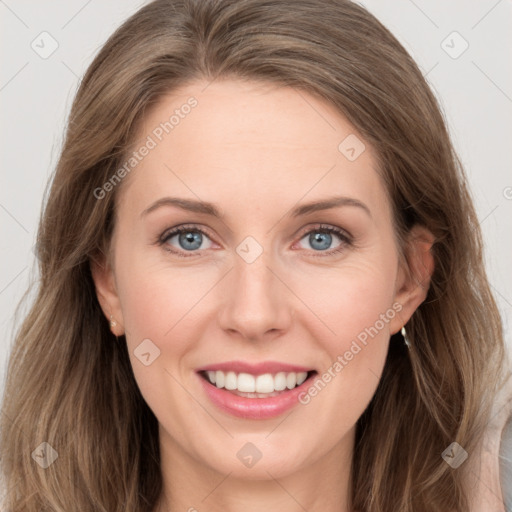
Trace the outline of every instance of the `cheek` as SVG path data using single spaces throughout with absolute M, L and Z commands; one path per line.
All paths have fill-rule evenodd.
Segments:
M 208 265 L 187 268 L 182 264 L 174 266 L 162 256 L 155 257 L 154 253 L 150 255 L 136 254 L 119 263 L 117 272 L 127 344 L 132 367 L 139 389 L 149 405 L 155 411 L 173 410 L 177 407 L 193 407 L 188 397 L 178 383 L 189 377 L 190 369 L 193 365 L 190 358 L 199 343 L 208 316 L 205 312 L 206 305 L 211 302 L 211 296 L 208 292 L 218 281 L 220 272 Z M 141 356 L 149 352 L 149 356 Z
M 353 339 L 364 338 L 364 333 L 375 326 L 384 339 L 389 333 L 389 323 L 396 315 L 396 309 L 401 309 L 399 305 L 393 309 L 394 292 L 396 275 L 392 258 L 385 260 L 369 259 L 363 260 L 362 258 L 349 264 L 340 265 L 339 269 L 310 277 L 307 281 L 299 277 L 300 287 L 295 288 L 305 301 L 330 330 L 332 336 L 325 336 L 325 328 L 321 337 L 328 345 L 328 352 L 333 356 L 347 349 Z
M 177 420 L 167 416 L 167 411 L 179 409 L 194 414 L 194 407 L 187 395 L 179 384 L 183 379 L 188 361 L 187 355 L 194 345 L 194 340 L 199 338 L 194 330 L 199 328 L 198 316 L 201 312 L 201 300 L 215 281 L 215 276 L 201 271 L 187 271 L 172 268 L 164 262 L 155 263 L 149 258 L 138 257 L 118 269 L 119 287 L 129 355 L 135 379 L 140 390 L 147 403 L 160 419 L 164 418 L 170 424 Z
M 212 269 L 197 267 L 192 270 L 176 265 L 174 269 L 172 264 L 165 261 L 165 256 L 160 256 L 157 260 L 139 255 L 123 265 L 118 272 L 119 280 L 122 285 L 119 291 L 121 298 L 125 328 L 130 337 L 134 340 L 152 337 L 162 343 L 180 329 L 183 320 L 187 321 L 194 313 L 195 308 L 215 281 L 215 274 L 212 274 Z
M 304 403 L 315 400 L 317 395 L 322 394 L 323 398 L 315 402 L 317 406 L 330 407 L 339 427 L 343 428 L 351 426 L 364 411 L 376 389 L 385 363 L 388 348 L 390 323 L 401 310 L 401 305 L 393 302 L 396 272 L 394 272 L 395 259 L 391 258 L 359 259 L 356 263 L 344 266 L 337 272 L 315 281 L 314 293 L 309 296 L 310 303 L 318 315 L 329 328 L 331 335 L 327 334 L 324 327 L 316 329 L 316 338 L 325 356 L 318 378 L 321 382 L 311 391 L 311 395 L 304 397 Z
M 340 341 L 343 340 L 343 344 L 340 348 L 349 340 L 364 338 L 363 334 L 375 326 L 384 336 L 388 335 L 389 322 L 396 312 L 392 307 L 393 295 L 393 283 L 389 283 L 383 280 L 378 280 L 377 276 L 368 275 L 366 278 L 344 279 L 338 291 L 331 295 L 331 304 L 328 311 L 329 317 L 334 325 L 334 329 Z

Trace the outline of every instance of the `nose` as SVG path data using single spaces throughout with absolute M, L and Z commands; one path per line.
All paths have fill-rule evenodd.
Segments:
M 277 265 L 272 263 L 264 253 L 250 264 L 236 254 L 234 267 L 228 275 L 220 292 L 222 296 L 218 317 L 221 328 L 231 336 L 235 336 L 253 342 L 273 339 L 281 335 L 289 329 L 293 312 L 293 295 L 282 281 L 286 282 L 285 276 L 281 276 Z

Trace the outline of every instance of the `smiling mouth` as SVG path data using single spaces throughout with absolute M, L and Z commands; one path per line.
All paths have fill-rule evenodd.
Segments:
M 302 372 L 288 372 L 268 373 L 257 375 L 248 373 L 228 371 L 228 372 L 218 370 L 216 371 L 200 371 L 199 375 L 211 385 L 219 389 L 223 389 L 235 395 L 246 398 L 268 398 L 275 397 L 294 389 L 314 377 L 317 373 L 316 371 Z

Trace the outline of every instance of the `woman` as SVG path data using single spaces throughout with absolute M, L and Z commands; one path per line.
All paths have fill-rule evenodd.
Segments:
M 503 382 L 505 356 L 500 318 L 483 268 L 481 234 L 463 174 L 435 99 L 414 62 L 389 31 L 359 5 L 346 1 L 156 1 L 139 10 L 115 32 L 89 67 L 72 107 L 64 146 L 41 221 L 38 239 L 41 280 L 38 297 L 18 334 L 10 362 L 2 416 L 2 466 L 8 490 L 4 510 L 15 511 L 313 510 L 336 511 L 468 511 L 478 488 L 495 485 L 480 470 L 494 399 Z

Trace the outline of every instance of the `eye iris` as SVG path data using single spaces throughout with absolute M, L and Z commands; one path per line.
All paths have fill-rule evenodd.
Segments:
M 328 249 L 332 241 L 332 235 L 328 233 L 318 232 L 310 235 L 310 242 L 313 248 L 320 250 L 323 249 Z M 315 247 L 316 242 L 320 242 L 322 246 L 318 247 L 318 246 Z M 322 244 L 323 241 L 323 246 Z
M 193 250 L 197 249 L 201 246 L 202 238 L 202 234 L 197 232 L 192 232 L 184 232 L 179 235 L 179 242 L 183 249 L 188 250 Z M 186 245 L 188 243 L 196 244 L 192 247 Z
M 202 241 L 203 234 L 199 231 L 194 231 L 190 230 L 188 231 L 184 231 L 177 233 L 180 246 L 187 251 L 193 251 L 200 248 Z M 328 231 L 314 231 L 309 234 L 309 240 L 313 248 L 318 251 L 328 249 L 332 242 L 332 234 Z

